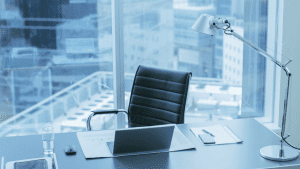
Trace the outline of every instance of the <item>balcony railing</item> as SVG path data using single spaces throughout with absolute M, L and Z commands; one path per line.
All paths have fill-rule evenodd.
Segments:
M 6 120 L 0 124 L 0 137 L 8 136 L 39 134 L 41 133 L 41 128 L 46 125 L 53 125 L 55 132 L 86 131 L 86 120 L 92 109 L 110 109 L 114 108 L 113 90 L 108 88 L 108 81 L 112 80 L 113 76 L 112 72 L 100 72 L 100 71 L 92 74 L 56 93 Z M 203 85 L 223 86 L 222 79 L 204 78 L 193 77 L 190 86 L 190 95 L 195 95 L 203 93 L 203 95 L 200 100 L 203 99 L 208 99 L 209 95 L 208 93 L 204 93 L 203 89 Z M 114 119 L 114 115 L 106 115 L 98 118 L 98 123 L 102 125 L 97 129 L 105 129 L 114 127 L 113 123 Z M 224 91 L 213 95 L 222 100 L 224 94 L 224 99 L 232 98 L 234 94 Z M 133 80 L 134 76 L 134 73 L 125 73 L 125 80 Z M 192 112 L 187 112 L 185 117 L 195 118 L 197 114 Z M 126 105 L 128 103 L 130 92 L 126 92 L 125 95 Z M 187 103 L 187 108 L 192 105 L 191 101 Z M 201 105 L 196 96 L 198 103 Z

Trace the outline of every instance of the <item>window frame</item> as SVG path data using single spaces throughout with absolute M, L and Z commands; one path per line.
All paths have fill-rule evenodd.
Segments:
M 265 98 L 273 98 L 271 99 L 265 99 L 265 108 L 264 106 L 265 117 L 254 118 L 259 122 L 264 125 L 268 128 L 274 131 L 281 129 L 278 127 L 279 117 L 280 90 L 280 86 L 281 68 L 277 66 L 271 61 L 267 59 L 266 66 L 266 83 L 269 86 L 265 88 Z M 282 30 L 283 6 L 283 2 L 277 0 L 273 3 L 268 3 L 268 19 L 267 48 L 266 52 L 270 54 L 279 61 L 281 61 L 281 57 L 280 52 L 281 54 L 282 38 Z
M 125 109 L 125 84 L 124 63 L 124 42 L 123 21 L 123 4 L 122 0 L 111 0 L 112 16 L 112 29 L 113 43 L 112 47 L 113 53 L 113 71 L 114 101 L 114 108 L 117 109 Z M 120 129 L 121 128 L 125 128 L 125 120 L 126 116 L 122 113 L 118 113 L 114 123 L 115 127 L 116 128 Z

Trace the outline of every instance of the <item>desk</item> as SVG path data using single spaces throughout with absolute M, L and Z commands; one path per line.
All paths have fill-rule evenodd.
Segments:
M 143 155 L 112 158 L 90 159 L 85 159 L 77 138 L 76 133 L 61 133 L 55 134 L 54 147 L 57 159 L 58 165 L 60 169 L 84 169 L 103 168 L 107 169 L 118 168 L 158 168 L 181 169 L 185 168 L 189 169 L 198 168 L 221 169 L 228 168 L 232 169 L 235 168 L 239 169 L 254 168 L 267 168 L 278 167 L 286 165 L 291 165 L 300 164 L 300 158 L 289 162 L 277 162 L 266 160 L 260 156 L 260 149 L 265 146 L 273 144 L 279 144 L 279 137 L 270 131 L 254 119 L 239 119 L 235 120 L 214 122 L 210 122 L 195 124 L 181 124 L 177 125 L 184 135 L 196 146 L 196 150 L 191 150 L 174 152 Z M 4 156 L 6 162 L 9 161 L 42 157 L 43 153 L 41 135 L 35 135 L 31 136 L 9 137 L 0 138 L 0 157 Z M 216 124 L 226 124 L 239 138 L 243 140 L 243 143 L 239 144 L 233 144 L 209 146 L 202 145 L 190 130 L 190 127 L 202 127 Z M 75 145 L 77 149 L 77 154 L 73 156 L 69 156 L 65 155 L 64 150 L 65 146 L 71 144 Z

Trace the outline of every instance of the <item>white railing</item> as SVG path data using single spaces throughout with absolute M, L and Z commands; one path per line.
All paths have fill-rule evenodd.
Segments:
M 95 72 L 87 77 L 64 89 L 45 99 L 25 110 L 17 114 L 6 120 L 0 124 L 0 136 L 4 135 L 15 129 L 30 127 L 29 128 L 35 127 L 38 132 L 39 128 L 39 124 L 49 123 L 53 123 L 54 119 L 64 114 L 66 115 L 69 109 L 73 107 L 79 106 L 80 102 L 89 99 L 94 93 L 98 93 L 102 90 L 99 84 L 103 84 L 102 80 L 107 78 L 113 74 L 109 72 Z
M 53 124 L 57 118 L 67 115 L 69 110 L 75 107 L 79 107 L 81 103 L 86 101 L 90 99 L 94 94 L 98 94 L 102 92 L 102 87 L 108 85 L 107 82 L 108 79 L 113 79 L 112 72 L 99 72 L 94 73 L 90 75 L 70 86 L 41 101 L 38 103 L 19 113 L 6 120 L 0 124 L 0 136 L 4 136 L 15 130 L 30 130 L 32 133 L 37 134 L 42 126 L 48 123 Z M 206 78 L 193 77 L 190 83 L 193 84 L 205 84 L 222 85 L 222 79 Z M 125 73 L 125 80 L 133 80 L 134 76 L 134 73 Z

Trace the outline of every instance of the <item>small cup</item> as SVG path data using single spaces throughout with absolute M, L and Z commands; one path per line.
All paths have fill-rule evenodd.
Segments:
M 54 136 L 53 127 L 51 126 L 45 126 L 44 128 L 43 126 L 42 132 L 42 136 L 43 144 L 44 154 L 53 154 L 54 148 L 54 143 L 53 145 L 54 140 Z

